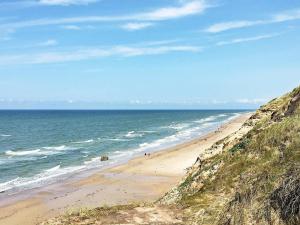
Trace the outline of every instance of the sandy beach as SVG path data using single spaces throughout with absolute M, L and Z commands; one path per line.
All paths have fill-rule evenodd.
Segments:
M 221 126 L 218 130 L 194 140 L 159 152 L 153 153 L 149 156 L 142 156 L 132 159 L 127 163 L 97 172 L 85 177 L 81 177 L 68 180 L 63 183 L 55 184 L 34 191 L 34 194 L 26 196 L 21 199 L 17 198 L 9 202 L 5 202 L 0 199 L 0 225 L 27 225 L 36 224 L 48 218 L 70 210 L 75 210 L 84 207 L 90 208 L 105 205 L 110 205 L 123 204 L 137 202 L 147 202 L 156 200 L 180 181 L 185 174 L 186 168 L 192 166 L 198 155 L 208 148 L 216 142 L 237 131 L 250 116 L 252 114 L 248 113 L 240 116 Z

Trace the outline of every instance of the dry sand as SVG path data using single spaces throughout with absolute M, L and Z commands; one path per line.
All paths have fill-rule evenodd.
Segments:
M 52 185 L 36 191 L 31 195 L 26 197 L 22 200 L 19 199 L 5 204 L 0 200 L 0 225 L 32 225 L 69 210 L 75 210 L 82 207 L 90 208 L 105 205 L 128 204 L 126 203 L 155 201 L 179 182 L 185 174 L 186 168 L 192 166 L 198 155 L 215 143 L 238 130 L 251 114 L 244 114 L 222 126 L 217 130 L 195 140 L 179 145 L 175 147 L 151 154 L 151 156 L 142 156 L 131 160 L 125 164 L 101 171 L 87 177 L 75 180 L 69 180 L 59 184 Z

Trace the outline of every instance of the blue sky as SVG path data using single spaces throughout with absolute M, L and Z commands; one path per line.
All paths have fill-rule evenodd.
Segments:
M 20 108 L 109 109 L 120 108 L 125 109 L 180 108 L 196 109 L 211 108 L 254 108 L 300 84 L 300 2 L 296 0 L 261 1 L 247 0 L 25 0 L 0 0 L 0 108 Z

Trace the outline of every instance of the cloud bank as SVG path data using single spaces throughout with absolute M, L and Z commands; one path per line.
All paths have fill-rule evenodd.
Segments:
M 147 23 L 128 23 L 121 26 L 121 28 L 128 31 L 132 31 L 144 29 L 149 27 L 154 26 L 154 23 L 149 23 L 149 22 Z
M 292 10 L 276 14 L 272 16 L 268 19 L 262 20 L 248 20 L 232 21 L 217 23 L 210 26 L 204 30 L 205 32 L 212 33 L 217 33 L 235 29 L 238 29 L 250 27 L 260 25 L 270 24 L 279 23 L 296 20 L 300 20 L 300 9 L 295 9 L 297 10 Z
M 135 22 L 136 28 L 138 23 L 139 22 L 143 21 L 145 22 L 170 20 L 184 17 L 203 13 L 209 6 L 208 6 L 204 0 L 195 0 L 191 1 L 185 1 L 177 6 L 171 7 L 165 7 L 150 11 L 146 12 L 131 14 L 124 15 L 120 16 L 80 16 L 76 17 L 54 18 L 49 19 L 45 18 L 32 20 L 13 22 L 4 24 L 0 24 L 0 30 L 8 27 L 13 29 L 31 27 L 39 26 L 60 25 L 66 25 L 80 23 L 88 23 L 111 22 L 115 22 L 126 21 Z M 52 4 L 60 2 L 62 3 L 65 1 L 59 0 L 53 0 Z M 43 0 L 45 3 L 51 0 Z M 72 1 L 66 0 L 65 5 L 68 1 L 70 3 Z
M 42 5 L 59 5 L 63 6 L 76 5 L 88 5 L 88 4 L 97 2 L 99 0 L 39 0 L 38 3 Z
M 97 47 L 91 48 L 80 49 L 73 51 L 66 51 L 48 52 L 32 54 L 24 54 L 4 55 L 0 55 L 0 65 L 7 65 L 30 64 L 39 64 L 60 63 L 78 61 L 92 59 L 96 59 L 100 58 L 113 56 L 122 57 L 129 57 L 149 55 L 158 55 L 165 54 L 173 52 L 191 52 L 196 53 L 202 51 L 201 47 L 196 46 L 182 45 L 160 45 L 162 46 L 144 47 L 118 46 L 114 46 L 109 48 L 101 48 Z

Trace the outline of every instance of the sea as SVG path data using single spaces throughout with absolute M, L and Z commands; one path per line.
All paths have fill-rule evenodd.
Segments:
M 40 187 L 64 180 L 79 173 L 93 169 L 99 170 L 125 162 L 134 157 L 161 150 L 195 139 L 216 129 L 223 124 L 245 112 L 246 111 L 226 110 L 121 110 L 76 110 L 72 111 L 56 110 L 1 110 L 0 115 L 0 196 L 4 194 L 15 194 L 21 191 Z M 109 156 L 109 161 L 101 161 L 101 156 Z

